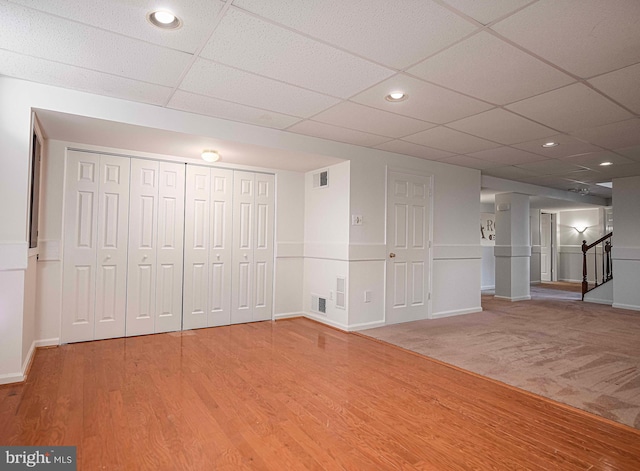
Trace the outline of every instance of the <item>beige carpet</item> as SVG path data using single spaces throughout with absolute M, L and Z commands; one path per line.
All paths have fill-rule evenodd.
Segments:
M 483 293 L 482 300 L 484 312 L 434 320 L 419 321 L 363 331 L 364 334 L 552 399 L 622 423 L 640 429 L 640 312 L 616 309 L 605 306 L 580 302 L 580 294 L 566 287 L 539 285 L 532 287 L 532 301 L 510 302 L 496 299 L 490 294 Z

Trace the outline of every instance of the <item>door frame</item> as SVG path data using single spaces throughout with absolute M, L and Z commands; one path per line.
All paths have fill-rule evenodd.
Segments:
M 429 225 L 427 233 L 428 235 L 427 260 L 428 266 L 427 270 L 428 274 L 427 291 L 427 314 L 426 319 L 432 319 L 433 312 L 432 305 L 433 267 L 433 220 L 434 200 L 433 196 L 434 192 L 434 175 L 427 172 L 401 167 L 385 165 L 385 194 L 384 217 L 384 286 L 383 301 L 384 305 L 383 322 L 387 326 L 387 310 L 388 280 L 387 265 L 389 249 L 387 237 L 389 221 L 388 207 L 389 193 L 389 181 L 390 173 L 401 173 L 414 176 L 424 177 L 428 180 L 429 186 L 429 194 L 427 204 L 429 213 L 426 219 Z

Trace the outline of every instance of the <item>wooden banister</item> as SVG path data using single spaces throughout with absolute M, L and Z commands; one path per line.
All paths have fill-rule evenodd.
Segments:
M 591 244 L 587 244 L 586 240 L 582 241 L 583 264 L 582 297 L 582 301 L 587 292 L 599 286 L 598 279 L 598 274 L 597 251 L 594 255 L 594 285 L 589 288 L 587 260 L 587 252 L 591 249 L 604 242 L 602 254 L 602 284 L 603 284 L 613 279 L 613 271 L 611 255 L 612 241 L 611 241 L 613 233 L 609 233 L 599 239 Z

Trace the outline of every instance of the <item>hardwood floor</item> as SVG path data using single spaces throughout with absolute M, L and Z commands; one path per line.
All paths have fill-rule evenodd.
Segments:
M 211 470 L 268 469 L 384 470 L 492 470 L 640 470 L 640 433 L 636 431 L 361 336 L 343 333 L 304 319 L 296 319 L 68 345 L 38 352 L 26 384 L 0 388 L 0 445 L 77 445 L 80 470 Z

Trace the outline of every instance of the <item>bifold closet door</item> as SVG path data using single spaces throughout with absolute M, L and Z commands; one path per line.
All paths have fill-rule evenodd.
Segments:
M 184 165 L 180 164 L 138 159 L 131 159 L 130 218 L 126 335 L 130 336 L 177 330 L 181 329 L 182 291 L 182 262 L 184 206 Z
M 125 331 L 126 282 L 128 222 L 129 170 L 129 158 L 110 156 L 69 150 L 66 163 L 63 270 L 63 306 L 61 339 L 63 343 L 123 336 Z
M 187 165 L 185 197 L 185 246 L 183 328 L 189 329 L 223 325 L 228 325 L 230 321 L 231 253 L 231 238 L 233 171 L 229 170 Z
M 275 180 L 273 175 L 236 171 L 234 175 L 233 218 L 233 233 L 232 298 L 231 323 L 239 323 L 271 319 L 272 315 L 273 257 L 274 186 Z

